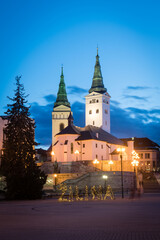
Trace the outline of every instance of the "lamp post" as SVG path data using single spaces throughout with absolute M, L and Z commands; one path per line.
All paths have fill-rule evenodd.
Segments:
M 55 190 L 56 192 L 57 180 L 57 174 L 54 174 L 54 180 L 55 186 Z
M 78 159 L 79 151 L 77 150 L 75 151 L 76 161 L 78 161 Z
M 108 178 L 108 176 L 107 175 L 103 175 L 102 177 L 105 181 L 104 186 L 105 191 L 106 189 L 106 182 Z
M 137 168 L 139 164 L 139 161 L 136 159 L 139 159 L 139 157 L 137 153 L 136 153 L 134 149 L 132 152 L 132 157 L 133 161 L 130 163 L 133 165 L 134 169 L 135 177 L 134 186 L 136 189 L 137 177 Z
M 117 151 L 120 152 L 121 166 L 121 188 L 122 198 L 124 198 L 124 193 L 123 180 L 123 160 L 122 162 L 123 158 L 123 154 L 122 156 L 123 152 L 125 152 L 125 148 L 118 148 Z
M 96 158 L 93 162 L 94 165 L 99 164 L 99 162 Z M 96 169 L 95 170 L 96 172 Z
M 108 162 L 110 166 L 110 171 L 112 171 L 112 169 L 113 161 L 111 160 Z

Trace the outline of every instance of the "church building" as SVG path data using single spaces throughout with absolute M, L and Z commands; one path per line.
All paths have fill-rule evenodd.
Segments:
M 52 115 L 52 152 L 53 154 L 52 161 L 64 162 L 81 161 L 87 161 L 96 159 L 99 160 L 119 160 L 119 154 L 115 149 L 125 147 L 125 152 L 123 158 L 124 160 L 131 159 L 131 153 L 133 149 L 133 140 L 124 143 L 123 141 L 110 134 L 110 96 L 105 87 L 103 83 L 103 79 L 99 60 L 98 49 L 97 50 L 96 61 L 94 69 L 94 73 L 91 87 L 89 90 L 89 94 L 85 98 L 85 127 L 78 127 L 73 124 L 73 118 L 71 110 L 70 103 L 68 102 L 63 73 L 63 68 L 62 66 L 59 88 L 56 101 L 54 104 Z

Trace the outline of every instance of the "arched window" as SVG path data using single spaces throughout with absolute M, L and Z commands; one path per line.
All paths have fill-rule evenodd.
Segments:
M 99 113 L 99 109 L 96 109 L 96 113 Z
M 97 100 L 97 104 L 99 101 L 100 100 Z
M 105 110 L 105 114 L 109 113 L 108 112 L 106 108 Z
M 73 154 L 73 143 L 71 143 L 71 154 Z
M 92 114 L 92 110 L 89 110 L 89 114 Z
M 61 132 L 64 128 L 64 123 L 60 123 L 59 127 L 60 131 Z

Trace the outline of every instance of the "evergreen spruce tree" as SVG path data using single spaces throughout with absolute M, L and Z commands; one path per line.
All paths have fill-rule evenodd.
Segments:
M 16 76 L 16 87 L 15 94 L 13 98 L 9 98 L 13 103 L 7 105 L 8 109 L 5 113 L 7 117 L 8 121 L 4 130 L 5 137 L 4 144 L 4 152 L 2 158 L 2 169 L 3 173 L 6 178 L 6 185 L 7 183 L 6 192 L 6 199 L 34 199 L 41 198 L 42 190 L 43 186 L 46 181 L 46 177 L 44 173 L 38 167 L 35 162 L 35 146 L 36 144 L 34 139 L 35 133 L 35 125 L 34 120 L 30 118 L 29 107 L 26 106 L 26 102 L 27 103 L 23 85 L 20 82 L 21 77 Z

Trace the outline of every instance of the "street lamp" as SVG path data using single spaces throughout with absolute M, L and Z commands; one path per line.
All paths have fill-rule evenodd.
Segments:
M 79 151 L 77 149 L 75 152 L 76 157 L 76 161 L 78 161 L 78 159 Z
M 108 163 L 110 166 L 110 171 L 112 171 L 112 169 L 113 161 L 111 159 Z
M 124 198 L 124 194 L 123 183 L 123 162 L 122 161 L 123 155 L 122 155 L 124 151 L 125 153 L 125 148 L 118 148 L 117 151 L 120 152 L 121 166 L 121 186 L 122 198 Z
M 55 182 L 54 180 L 55 184 L 55 190 L 56 192 L 57 180 L 57 174 L 54 174 Z
M 53 150 L 52 152 L 51 150 L 52 162 L 54 162 L 54 158 L 55 154 Z
M 102 177 L 105 181 L 104 188 L 106 191 L 106 182 L 108 178 L 108 176 L 107 175 L 103 175 Z
M 95 165 L 99 164 L 99 162 L 96 158 L 93 162 L 94 166 Z M 95 170 L 96 172 L 96 169 Z
M 137 153 L 136 153 L 134 149 L 132 152 L 132 157 L 133 161 L 130 163 L 133 165 L 135 174 L 135 182 L 134 180 L 136 186 L 137 178 L 137 168 L 139 164 L 139 161 L 136 159 L 139 159 L 139 157 Z

